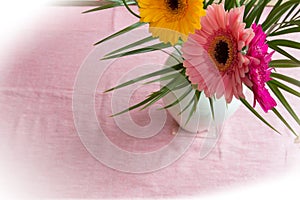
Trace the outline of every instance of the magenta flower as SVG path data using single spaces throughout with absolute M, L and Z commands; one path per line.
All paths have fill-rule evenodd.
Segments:
M 254 38 L 252 40 L 249 45 L 249 49 L 248 50 L 247 55 L 250 61 L 249 66 L 249 78 L 253 84 L 252 88 L 254 95 L 254 108 L 257 101 L 265 112 L 272 109 L 277 105 L 275 101 L 271 96 L 268 90 L 265 86 L 265 83 L 271 80 L 270 76 L 272 68 L 269 67 L 269 63 L 274 52 L 268 54 L 268 46 L 266 43 L 266 35 L 263 31 L 260 25 L 253 24 L 251 28 L 252 28 L 255 34 Z

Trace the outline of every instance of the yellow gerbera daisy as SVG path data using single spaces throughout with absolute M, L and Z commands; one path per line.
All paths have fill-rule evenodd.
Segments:
M 149 23 L 150 26 L 149 31 L 152 33 L 153 37 L 159 37 L 160 41 L 165 43 L 169 42 L 173 45 L 178 42 L 179 36 L 185 42 L 189 33 L 194 33 L 196 29 L 200 29 L 200 17 L 205 15 L 205 11 L 203 8 L 203 0 L 138 0 L 141 22 Z

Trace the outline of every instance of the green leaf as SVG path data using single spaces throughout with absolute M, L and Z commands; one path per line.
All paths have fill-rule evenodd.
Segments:
M 300 12 L 299 8 L 298 11 L 294 13 L 294 15 L 290 18 L 293 20 L 300 17 L 298 15 Z
M 296 137 L 297 135 L 296 133 L 292 128 L 282 116 L 277 110 L 278 109 L 274 108 L 272 110 L 276 115 L 285 125 Z
M 273 6 L 273 10 L 272 11 L 278 7 L 278 5 L 279 7 L 282 2 L 282 0 L 277 0 L 276 4 Z
M 168 75 L 167 75 L 163 77 L 158 78 L 147 82 L 145 83 L 144 84 L 144 85 L 149 84 L 156 82 L 166 81 L 174 78 L 177 77 L 177 73 L 172 74 Z
M 187 97 L 191 92 L 193 90 L 192 87 L 189 87 L 179 98 L 170 104 L 164 107 L 164 109 L 166 109 L 176 105 L 181 101 Z
M 298 32 L 300 32 L 300 27 L 293 27 L 295 28 L 290 28 L 279 31 L 275 31 L 270 33 L 268 36 L 275 36 L 288 34 Z
M 103 10 L 116 7 L 119 6 L 121 6 L 121 4 L 117 3 L 112 3 L 104 5 L 88 10 L 81 13 L 84 14 L 97 11 Z
M 254 7 L 253 5 L 251 12 L 247 15 L 248 16 L 244 18 L 244 20 L 246 23 L 246 27 L 250 27 L 254 20 L 256 19 L 256 22 L 257 24 L 263 11 L 266 6 L 270 1 L 271 0 L 260 0 Z
M 145 80 L 149 78 L 164 74 L 176 71 L 182 69 L 183 67 L 182 63 L 180 63 L 175 65 L 158 71 L 141 76 L 126 82 L 110 89 L 109 89 L 104 92 L 109 92 L 114 90 L 117 89 L 133 84 L 140 81 Z
M 244 5 L 245 0 L 240 0 L 240 5 Z
M 127 10 L 134 16 L 138 18 L 142 18 L 137 14 L 130 8 L 128 2 L 127 4 L 126 0 L 122 0 L 123 3 Z
M 276 9 L 281 5 L 282 1 L 283 0 L 277 0 L 271 11 L 268 13 L 273 15 Z
M 275 85 L 280 88 L 298 97 L 300 97 L 300 93 L 289 87 L 283 84 L 278 81 L 273 79 L 274 80 L 272 80 L 267 83 Z
M 225 10 L 229 11 L 227 10 L 229 10 L 233 8 L 234 8 L 235 5 L 235 1 L 233 0 L 225 0 L 225 6 L 224 4 Z
M 159 95 L 158 95 L 144 106 L 139 110 L 143 110 L 152 105 L 168 94 L 172 91 L 168 89 L 165 90 L 162 90 Z
M 286 15 L 284 19 L 283 18 L 282 22 L 286 22 L 287 20 L 298 6 L 299 5 L 295 4 Z
M 278 99 L 290 114 L 295 120 L 298 124 L 299 125 L 300 125 L 300 121 L 298 117 L 287 101 L 283 95 L 277 87 L 273 84 L 272 83 L 270 80 L 268 83 L 267 83 L 270 88 L 274 94 L 275 94 Z
M 211 98 L 209 98 L 210 108 L 213 120 L 214 118 L 215 120 L 214 108 L 213 99 Z
M 294 20 L 290 21 L 291 26 L 292 25 L 295 25 L 300 26 L 300 20 Z
M 269 1 L 261 1 L 263 2 L 262 6 L 258 9 L 255 20 L 255 23 L 258 24 L 262 14 L 264 10 L 267 5 L 271 0 L 267 0 Z
M 167 84 L 167 85 L 163 87 L 158 91 L 154 92 L 148 96 L 148 98 L 120 112 L 112 115 L 112 117 L 115 116 L 122 114 L 134 109 L 138 108 L 142 106 L 145 106 L 141 109 L 143 109 L 151 105 L 156 102 L 164 96 L 168 94 L 171 90 L 175 86 L 180 83 L 175 79 L 171 81 Z M 176 76 L 181 77 L 181 75 L 179 74 Z
M 151 96 L 140 102 L 122 111 L 112 115 L 111 117 L 112 117 L 123 114 L 137 108 L 142 106 L 149 102 L 157 96 L 160 94 L 158 94 L 156 95 Z
M 288 76 L 286 76 L 282 74 L 275 73 L 271 73 L 271 77 L 280 79 L 287 82 L 297 86 L 300 87 L 300 81 Z
M 123 6 L 124 5 L 122 1 L 109 1 L 103 5 L 100 6 L 86 11 L 82 12 L 84 14 L 97 11 L 103 10 L 116 7 L 121 6 Z M 137 3 L 134 1 L 128 1 L 127 4 L 130 5 L 134 5 Z
M 152 45 L 149 46 L 134 50 L 121 53 L 108 56 L 102 58 L 102 60 L 110 59 L 114 58 L 118 58 L 126 56 L 139 54 L 144 53 L 160 50 L 162 49 L 171 47 L 170 43 L 164 44 L 166 43 L 160 43 Z
M 264 123 L 273 130 L 278 133 L 281 134 L 281 133 L 276 129 L 261 116 L 248 102 L 246 99 L 240 98 L 240 100 L 252 113 Z
M 293 68 L 300 67 L 300 62 L 296 62 L 292 60 L 280 59 L 278 60 L 272 60 L 269 65 L 270 66 L 277 68 Z
M 299 0 L 291 0 L 286 2 L 281 5 L 274 6 L 274 7 L 270 13 L 269 14 L 265 21 L 263 22 L 262 27 L 265 32 L 270 26 L 271 26 L 279 21 L 279 20 L 284 14 L 287 10 L 294 5 L 299 3 Z
M 192 104 L 194 100 L 194 97 L 196 90 L 193 89 L 194 93 L 193 97 L 191 99 L 187 105 L 186 105 L 184 109 L 183 109 L 177 114 L 180 115 L 188 109 Z
M 162 93 L 159 95 L 151 101 L 144 106 L 141 110 L 142 110 L 150 106 L 165 96 L 172 91 L 176 91 L 177 90 L 185 87 L 189 85 L 189 82 L 187 82 L 185 77 L 181 77 L 183 76 L 180 74 L 178 74 L 177 78 L 175 78 L 169 82 L 166 86 L 162 87 L 160 91 L 158 91 Z
M 300 43 L 297 43 L 299 42 L 283 39 L 278 39 L 276 40 L 268 41 L 268 45 L 277 46 L 282 46 L 298 49 L 300 49 Z
M 156 38 L 151 37 L 153 36 L 148 36 L 150 37 L 147 37 L 143 39 L 137 41 L 131 44 L 125 46 L 121 48 L 111 52 L 110 53 L 105 56 L 107 56 L 111 55 L 116 54 L 125 50 L 130 49 L 132 48 L 143 44 L 156 39 Z
M 244 16 L 244 20 L 253 6 L 255 4 L 256 0 L 251 0 L 249 3 L 248 1 L 245 7 Z
M 181 59 L 183 59 L 181 54 L 180 53 L 181 56 L 180 57 L 173 52 L 170 52 L 166 50 L 160 49 L 160 51 L 166 54 L 167 54 L 175 60 L 178 62 L 176 63 L 180 63 L 184 61 Z M 173 46 L 173 47 L 178 53 L 177 49 L 178 50 L 177 48 Z
M 197 90 L 195 90 L 195 94 L 193 100 L 194 104 L 193 102 L 193 107 L 190 112 L 187 120 L 185 124 L 186 125 L 187 125 L 193 115 L 196 111 L 198 103 L 200 99 L 201 91 Z
M 205 9 L 215 1 L 213 0 L 209 0 L 206 4 L 206 1 L 204 1 L 204 9 Z
M 284 50 L 276 45 L 275 45 L 272 43 L 268 43 L 269 47 L 281 54 L 292 60 L 296 63 L 299 63 L 299 61 L 294 57 Z
M 172 89 L 174 91 L 180 89 L 181 89 L 190 85 L 191 84 L 187 81 L 186 77 L 185 80 L 181 83 L 177 85 L 177 86 Z
M 147 23 L 137 22 L 117 32 L 116 33 L 109 36 L 94 44 L 95 45 L 97 45 L 104 42 L 105 41 L 109 40 L 116 37 L 128 32 L 134 29 L 146 24 Z

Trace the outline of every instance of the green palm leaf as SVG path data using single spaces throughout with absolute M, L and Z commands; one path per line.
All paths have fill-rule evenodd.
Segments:
M 300 27 L 292 27 L 294 28 L 290 28 L 279 31 L 275 31 L 269 34 L 268 36 L 275 36 L 288 34 L 293 33 L 300 32 Z
M 295 136 L 298 136 L 296 133 L 289 124 L 284 118 L 277 110 L 278 109 L 273 108 L 272 110 L 273 112 L 285 125 Z
M 298 124 L 299 125 L 300 125 L 300 121 L 297 115 L 292 108 L 283 95 L 278 88 L 278 87 L 274 86 L 276 85 L 271 83 L 273 82 L 268 81 L 270 82 L 267 83 L 270 88 L 274 94 L 275 94 L 278 99 L 290 114 L 295 120 Z
M 280 88 L 298 97 L 300 97 L 300 93 L 289 87 L 284 84 L 283 84 L 278 81 L 273 79 L 274 80 L 269 81 L 269 84 L 275 85 Z
M 143 39 L 137 41 L 131 44 L 127 45 L 123 47 L 113 51 L 107 54 L 106 56 L 108 56 L 119 53 L 126 50 L 130 49 L 143 44 L 151 41 L 157 39 L 152 37 L 152 36 L 148 36 L 150 37 L 147 37 Z
M 163 108 L 166 109 L 176 105 L 181 101 L 187 97 L 192 91 L 193 90 L 192 87 L 188 87 L 188 89 L 176 100 L 168 105 L 167 105 Z
M 198 103 L 200 99 L 200 96 L 202 92 L 198 90 L 195 90 L 195 94 L 193 100 L 193 106 L 190 112 L 187 120 L 185 124 L 186 125 L 187 125 L 193 115 L 196 111 Z
M 296 60 L 296 61 L 294 60 L 281 59 L 277 60 L 272 60 L 269 65 L 276 68 L 293 68 L 300 67 L 300 62 Z
M 240 100 L 252 113 L 264 123 L 273 130 L 278 133 L 281 134 L 277 129 L 276 129 L 268 122 L 252 107 L 248 102 L 246 99 L 240 98 Z
M 299 0 L 291 0 L 286 2 L 281 5 L 280 4 L 282 1 L 278 1 L 277 3 L 273 8 L 266 19 L 262 24 L 262 27 L 265 31 L 273 25 L 277 23 L 280 19 L 287 11 L 288 10 L 295 5 L 299 4 Z M 279 2 L 280 2 L 279 5 L 278 2 Z
M 123 0 L 117 1 L 109 0 L 111 1 L 106 1 L 103 3 L 105 4 L 98 7 L 88 10 L 83 12 L 83 14 L 87 13 L 94 12 L 98 11 L 112 8 L 120 6 L 124 6 L 124 3 L 121 1 Z M 128 5 L 135 5 L 136 3 L 135 1 L 129 0 L 131 1 L 126 1 Z
M 292 84 L 296 86 L 300 87 L 300 81 L 288 76 L 281 74 L 275 73 L 271 73 L 271 77 L 280 79 L 284 81 Z
M 283 39 L 278 39 L 276 40 L 268 41 L 268 45 L 277 46 L 281 46 L 293 48 L 298 49 L 300 49 L 300 44 L 299 42 Z
M 133 50 L 125 52 L 112 55 L 103 57 L 102 60 L 110 59 L 114 58 L 118 58 L 126 56 L 139 54 L 144 53 L 155 51 L 171 47 L 171 45 L 170 43 L 164 44 L 166 43 L 159 43 L 145 47 Z
M 143 25 L 144 25 L 146 24 L 141 22 L 137 22 L 117 32 L 116 33 L 109 36 L 105 38 L 94 44 L 95 45 L 97 45 L 104 42 L 105 41 L 109 40 L 116 37 L 128 32 Z
M 270 1 L 271 0 L 261 0 L 257 2 L 255 6 L 251 6 L 251 12 L 249 12 L 249 13 L 245 18 L 244 16 L 244 20 L 246 23 L 246 27 L 250 27 L 254 20 L 256 19 L 255 23 L 256 22 L 257 24 L 261 16 L 263 11 L 267 5 Z
M 277 45 L 276 45 L 271 42 L 269 43 L 268 44 L 270 48 L 271 48 L 277 52 L 281 54 L 290 59 L 296 63 L 300 63 L 298 62 L 300 61 L 286 51 L 281 48 Z
M 157 76 L 169 73 L 174 72 L 183 68 L 182 62 L 173 66 L 160 70 L 157 71 L 152 73 L 141 76 L 126 82 L 110 89 L 109 89 L 104 92 L 109 92 L 120 88 L 125 87 L 127 86 L 135 83 L 141 81 Z

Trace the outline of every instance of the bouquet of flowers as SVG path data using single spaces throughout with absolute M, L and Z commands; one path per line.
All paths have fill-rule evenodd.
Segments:
M 300 94 L 297 90 L 300 86 L 300 81 L 276 71 L 276 69 L 300 67 L 300 61 L 285 48 L 300 49 L 300 43 L 286 38 L 290 34 L 300 33 L 300 12 L 298 0 L 291 0 L 287 1 L 277 0 L 273 6 L 267 9 L 271 10 L 265 20 L 261 17 L 271 0 L 221 0 L 217 1 L 189 0 L 106 0 L 104 4 L 85 13 L 103 10 L 119 6 L 123 6 L 137 18 L 137 22 L 96 43 L 96 45 L 119 36 L 139 27 L 147 25 L 152 36 L 138 39 L 134 43 L 127 45 L 108 54 L 102 59 L 108 59 L 172 48 L 176 51 L 179 57 L 178 64 L 131 80 L 106 91 L 108 92 L 140 81 L 159 76 L 155 81 L 168 80 L 167 87 L 163 87 L 149 95 L 145 100 L 124 110 L 116 115 L 141 107 L 148 107 L 162 98 L 172 91 L 182 88 L 183 83 L 170 73 L 174 70 L 183 75 L 192 87 L 174 102 L 164 107 L 171 107 L 179 103 L 188 94 L 192 93 L 194 97 L 186 107 L 193 106 L 190 116 L 194 114 L 201 92 L 211 101 L 225 96 L 227 105 L 235 98 L 240 100 L 256 117 L 272 129 L 279 133 L 277 129 L 266 120 L 257 110 L 257 102 L 265 113 L 270 111 L 298 138 L 297 132 L 275 107 L 280 105 L 288 112 L 299 127 L 300 120 L 283 93 L 288 93 L 300 98 Z M 253 94 L 253 104 L 249 103 L 244 94 L 244 88 L 248 88 Z M 131 50 L 139 45 L 156 40 L 158 42 L 145 47 Z M 274 53 L 281 55 L 282 59 L 271 59 Z M 139 13 L 133 11 L 133 6 L 137 7 Z

